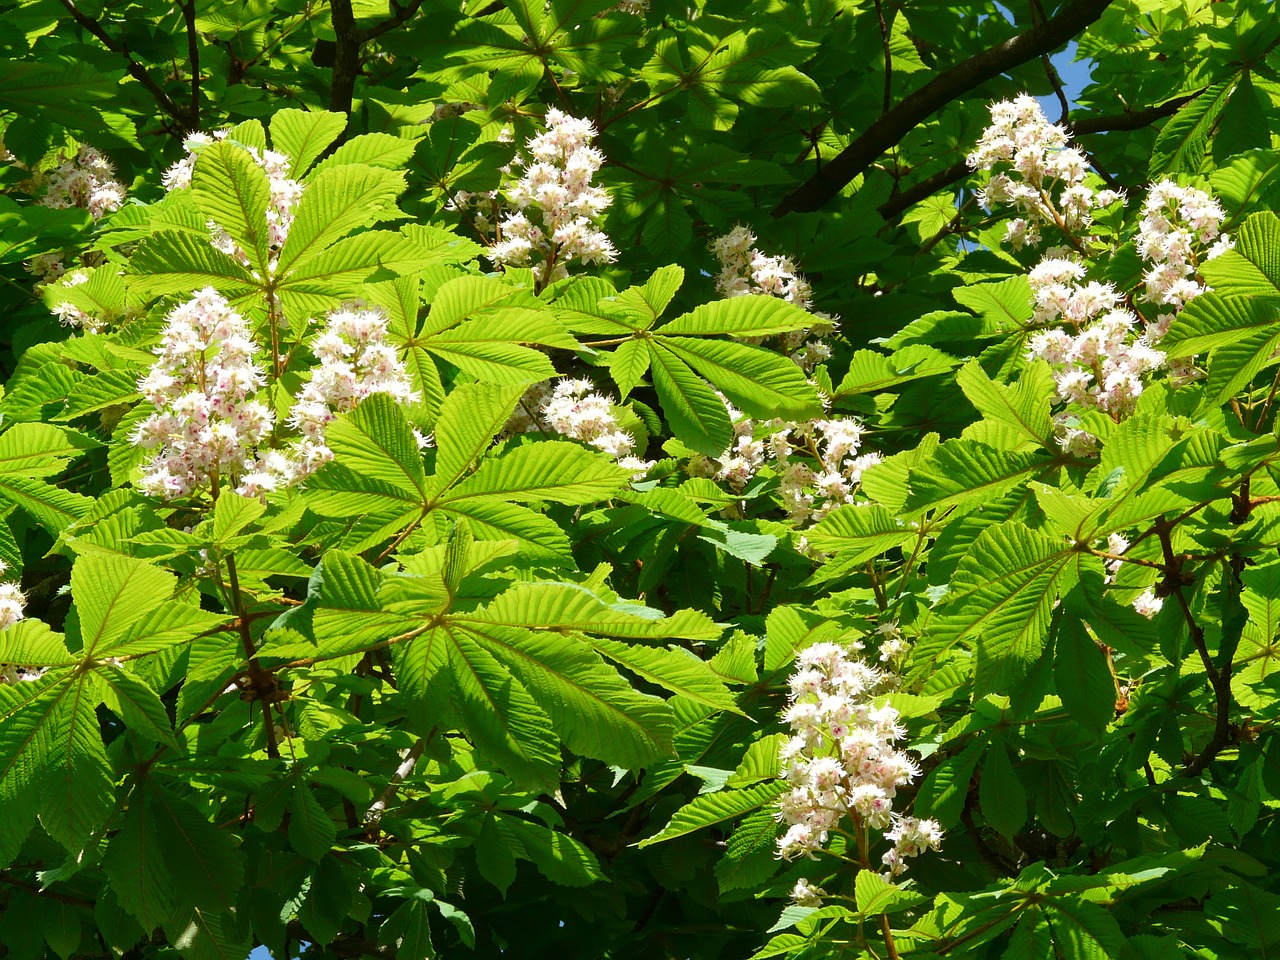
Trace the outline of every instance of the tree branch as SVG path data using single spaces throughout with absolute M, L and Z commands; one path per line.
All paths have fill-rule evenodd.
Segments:
M 1205 91 L 1201 90 L 1178 97 L 1156 106 L 1107 116 L 1086 118 L 1066 124 L 1068 131 L 1075 137 L 1094 135 L 1112 131 L 1128 131 L 1140 129 L 1169 116 Z M 966 162 L 960 161 L 944 169 L 892 196 L 877 209 L 880 215 L 888 220 L 944 188 L 965 178 L 971 172 Z
M 329 110 L 349 116 L 352 109 L 355 80 L 359 68 L 360 34 L 356 24 L 351 0 L 330 0 L 331 17 L 336 39 L 334 59 L 332 70 Z
M 411 19 L 421 7 L 422 0 L 410 0 L 406 5 L 402 6 L 394 0 L 390 0 L 390 6 L 393 12 L 391 17 L 365 30 L 357 32 L 361 43 L 375 39 Z
M 972 57 L 946 71 L 904 99 L 895 107 L 872 122 L 868 128 L 826 166 L 784 199 L 773 212 L 776 217 L 791 212 L 818 210 L 838 194 L 843 188 L 925 119 L 963 94 L 1015 67 L 1062 45 L 1097 20 L 1112 0 L 1072 0 L 1055 17 Z
M 125 59 L 127 72 L 149 91 L 166 114 L 189 129 L 193 129 L 198 117 L 192 116 L 176 104 L 133 57 L 128 47 L 124 42 L 113 39 L 105 30 L 101 24 L 81 11 L 72 0 L 60 0 L 62 5 L 79 25 L 99 40 L 109 50 L 120 55 Z
M 196 0 L 185 0 L 180 6 L 185 21 L 188 43 L 188 50 L 191 78 L 190 125 L 193 130 L 200 129 L 200 71 L 199 38 L 196 26 Z
M 376 834 L 380 820 L 404 781 L 411 775 L 427 744 L 435 735 L 437 729 L 433 728 L 426 738 L 420 739 L 409 748 L 404 758 L 393 773 L 384 789 L 367 810 L 363 823 L 369 831 Z

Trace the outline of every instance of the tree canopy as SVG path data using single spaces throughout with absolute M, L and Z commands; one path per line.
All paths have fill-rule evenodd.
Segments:
M 250 0 L 0 0 L 0 371 L 0 957 L 243 960 L 256 946 L 282 957 L 845 958 L 1235 958 L 1280 950 L 1277 762 L 1271 757 L 1280 630 L 1280 19 L 1264 0 L 1074 0 L 987 5 L 915 0 Z M 1070 99 L 1055 64 L 1070 43 L 1092 79 Z

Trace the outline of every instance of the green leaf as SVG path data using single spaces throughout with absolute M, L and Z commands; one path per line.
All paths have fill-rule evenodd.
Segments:
M 695 451 L 715 458 L 726 450 L 732 438 L 732 427 L 725 405 L 702 379 L 696 375 L 680 357 L 657 342 L 647 341 L 653 385 L 657 392 L 665 416 L 675 437 Z
M 859 350 L 854 353 L 848 370 L 835 392 L 835 396 L 842 397 L 879 392 L 916 380 L 945 373 L 954 368 L 958 361 L 927 345 L 912 345 L 903 348 L 889 357 L 871 350 Z
M 202 287 L 213 286 L 226 296 L 233 297 L 243 294 L 257 285 L 248 270 L 232 258 L 214 249 L 207 240 L 176 231 L 162 231 L 145 238 L 129 260 L 126 271 L 129 289 L 138 295 L 147 298 L 171 294 L 185 294 Z
M 971 361 L 957 373 L 956 381 L 970 401 L 986 419 L 1009 426 L 1026 441 L 1039 446 L 1049 446 L 1052 442 L 1054 430 L 1050 420 L 1050 407 L 1054 394 L 1054 384 L 1052 374 L 1047 364 L 1038 361 L 1025 368 L 1016 384 L 1008 386 L 993 381 L 976 361 Z
M 1114 719 L 1117 690 L 1104 653 L 1089 635 L 1083 622 L 1072 616 L 1064 616 L 1061 621 L 1056 639 L 1054 676 L 1057 692 L 1073 719 L 1090 731 L 1101 732 Z
M 580 842 L 566 834 L 555 831 L 535 822 L 502 814 L 495 814 L 518 839 L 525 857 L 530 860 L 544 877 L 556 884 L 575 887 L 589 885 L 605 878 L 594 855 Z
M 682 648 L 665 649 L 641 646 L 589 636 L 587 642 L 610 659 L 647 680 L 688 699 L 718 710 L 740 713 L 732 695 L 706 663 Z
M 404 188 L 403 174 L 369 167 L 347 165 L 330 167 L 313 177 L 298 202 L 288 236 L 280 255 L 277 269 L 283 276 L 296 264 L 304 264 L 308 258 L 316 256 L 353 230 L 400 215 L 396 207 L 396 199 Z
M 443 402 L 435 430 L 437 449 L 435 476 L 436 489 L 442 491 L 456 483 L 489 446 L 510 416 L 524 389 L 517 385 L 465 384 L 454 389 Z
M 859 564 L 915 540 L 918 536 L 887 509 L 877 504 L 847 504 L 828 514 L 807 533 L 810 543 L 821 551 L 837 554 L 842 563 Z
M 1280 299 L 1273 292 L 1270 296 L 1258 295 L 1234 296 L 1228 299 L 1215 292 L 1205 293 L 1191 301 L 1172 323 L 1169 332 L 1161 342 L 1161 347 L 1172 357 L 1191 356 L 1213 348 L 1238 343 L 1243 337 L 1271 330 L 1280 320 Z
M 705 304 L 686 314 L 674 319 L 660 328 L 660 335 L 692 334 L 701 336 L 724 335 L 743 337 L 760 337 L 804 329 L 814 325 L 815 320 L 812 314 L 782 299 L 765 295 L 747 295 Z
M 448 647 L 448 659 L 454 687 L 453 704 L 466 732 L 482 753 L 496 760 L 508 773 L 521 782 L 547 789 L 555 789 L 559 781 L 561 759 L 556 739 L 552 736 L 550 719 L 521 683 L 487 651 L 461 632 L 445 630 L 452 642 Z
M 458 500 L 481 497 L 494 497 L 513 502 L 547 501 L 573 505 L 591 503 L 606 499 L 628 482 L 631 473 L 605 456 L 573 443 L 549 440 L 523 445 L 501 456 L 484 461 L 474 474 L 439 497 L 439 502 L 452 507 Z
M 267 175 L 243 148 L 225 140 L 210 144 L 199 152 L 193 171 L 191 189 L 192 199 L 203 214 L 224 230 L 249 259 L 251 268 L 261 277 L 268 277 L 268 226 L 265 215 L 270 198 L 270 189 Z
M 1215 295 L 1222 298 L 1254 297 L 1267 298 L 1271 308 L 1275 308 L 1275 299 L 1280 293 L 1280 251 L 1276 248 L 1280 238 L 1280 217 L 1269 210 L 1251 215 L 1236 232 L 1236 247 L 1201 265 L 1200 272 L 1212 287 Z M 1184 317 L 1180 314 L 1171 327 L 1171 332 Z
M 171 747 L 178 748 L 178 743 L 164 705 L 154 690 L 145 682 L 120 668 L 102 670 L 99 675 L 105 684 L 105 700 L 107 707 L 123 719 L 126 726 Z
M 306 784 L 301 783 L 291 792 L 288 834 L 290 843 L 295 850 L 314 862 L 319 862 L 329 851 L 336 839 L 337 827 Z
M 1026 792 L 1015 772 L 1003 742 L 997 740 L 987 753 L 980 784 L 979 797 L 984 817 L 989 825 L 1003 836 L 1009 839 L 1025 824 L 1027 814 L 1027 801 Z
M 771 782 L 749 787 L 743 790 L 727 790 L 699 796 L 675 812 L 668 824 L 659 832 L 639 842 L 637 846 L 641 848 L 676 838 L 753 811 L 772 801 L 787 789 L 784 782 Z
M 922 903 L 926 898 L 922 895 L 913 891 L 903 889 L 885 880 L 881 875 L 870 869 L 862 869 L 857 874 L 855 880 L 855 894 L 858 912 L 866 916 L 894 913 Z
M 275 111 L 270 123 L 270 133 L 273 148 L 288 155 L 291 160 L 289 176 L 295 179 L 301 178 L 331 144 L 341 136 L 347 126 L 347 117 L 341 113 L 301 110 L 293 108 L 286 108 Z
M 911 513 L 928 508 L 937 510 L 947 506 L 959 505 L 968 509 L 973 509 L 1002 496 L 1018 484 L 1027 482 L 1053 466 L 1054 461 L 1037 451 L 1002 451 L 976 440 L 954 439 L 939 445 L 933 455 L 920 466 L 909 468 L 909 491 L 904 508 Z
M 145 802 L 146 789 L 140 786 L 131 797 L 124 814 L 120 830 L 110 839 L 102 863 L 120 904 L 148 930 L 154 929 L 172 916 L 179 903 L 174 881 L 167 862 L 161 837 L 150 814 L 149 804 Z
M 659 611 L 636 606 L 608 606 L 586 587 L 567 583 L 538 582 L 513 585 L 475 615 L 476 619 L 491 623 L 561 631 L 581 631 L 615 638 L 656 640 L 665 639 L 714 640 L 719 638 L 722 629 L 703 614 L 692 610 L 680 610 L 670 617 L 662 616 Z
M 243 860 L 230 835 L 210 823 L 206 816 L 185 801 L 157 785 L 149 791 L 150 802 L 148 808 L 151 827 L 158 835 L 179 902 L 201 910 L 225 913 L 235 906 L 244 878 Z
M 423 500 L 425 493 L 425 474 L 419 448 L 400 406 L 386 394 L 374 394 L 363 401 L 351 412 L 341 416 L 327 427 L 326 440 L 340 464 L 366 478 L 382 482 L 403 493 L 407 499 Z
M 1209 137 L 1233 87 L 1232 81 L 1225 81 L 1209 88 L 1180 108 L 1161 130 L 1156 139 L 1150 162 L 1149 174 L 1154 180 L 1167 173 L 1197 173 L 1204 160 Z
M 915 670 L 934 662 L 942 652 L 965 640 L 976 640 L 978 655 L 975 677 L 975 696 L 990 692 L 1008 693 L 1040 657 L 1057 598 L 1068 590 L 1074 581 L 1073 553 L 1066 544 L 1028 529 L 1016 520 L 988 527 L 977 539 L 953 576 L 945 605 L 917 645 L 912 662 Z
M 513 672 L 551 719 L 556 733 L 573 752 L 631 769 L 641 768 L 657 759 L 674 755 L 671 739 L 675 729 L 670 709 L 659 698 L 640 694 L 585 644 L 573 639 L 511 627 L 477 626 L 468 628 L 468 634 Z
M 762 419 L 778 418 L 801 420 L 820 415 L 822 406 L 815 389 L 798 366 L 787 357 L 747 345 L 724 341 L 705 341 L 692 338 L 662 338 L 661 344 L 708 380 L 749 416 Z

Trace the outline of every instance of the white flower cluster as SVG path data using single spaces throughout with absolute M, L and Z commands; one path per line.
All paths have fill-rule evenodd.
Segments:
M 1034 298 L 1033 323 L 1043 328 L 1028 341 L 1028 358 L 1046 360 L 1053 369 L 1059 400 L 1104 412 L 1117 421 L 1133 411 L 1149 374 L 1170 366 L 1157 346 L 1179 309 L 1206 289 L 1197 276 L 1198 265 L 1232 247 L 1232 241 L 1220 232 L 1224 214 L 1219 204 L 1204 192 L 1165 180 L 1152 185 L 1145 202 L 1136 244 L 1147 264 L 1144 299 L 1166 310 L 1153 321 L 1139 316 L 1112 284 L 1087 280 L 1086 257 L 1103 253 L 1096 238 L 1081 235 L 1092 221 L 1092 211 L 1124 198 L 1112 191 L 1094 192 L 1082 183 L 1087 165 L 1083 153 L 1070 145 L 1065 130 L 1048 122 L 1034 98 L 1024 95 L 991 105 L 992 121 L 968 161 L 971 168 L 998 169 L 982 196 L 987 206 L 1010 203 L 1028 216 L 1011 224 L 1009 238 L 1015 247 L 1039 243 L 1041 225 L 1053 223 L 1075 249 L 1053 248 L 1028 274 Z M 1058 441 L 1066 452 L 1079 456 L 1096 456 L 1099 441 L 1067 411 L 1055 414 Z M 1170 365 L 1177 379 L 1196 375 L 1190 360 Z M 1051 192 L 1058 185 L 1062 186 L 1056 200 Z
M 1144 274 L 1145 290 L 1144 299 L 1161 307 L 1172 308 L 1171 312 L 1162 314 L 1156 322 L 1160 336 L 1166 331 L 1175 314 L 1189 301 L 1207 290 L 1197 275 L 1199 263 L 1212 259 L 1234 246 L 1234 241 L 1220 230 L 1225 215 L 1219 203 L 1203 191 L 1164 180 L 1152 185 L 1144 203 L 1137 241 L 1138 252 L 1150 264 Z
M 346 305 L 327 314 L 325 328 L 312 343 L 312 351 L 320 362 L 291 409 L 288 422 L 302 434 L 292 450 L 291 467 L 281 477 L 279 469 L 251 478 L 262 492 L 274 489 L 281 483 L 303 479 L 333 457 L 325 442 L 326 427 L 340 413 L 352 410 L 364 399 L 375 394 L 385 394 L 400 403 L 412 403 L 419 399 L 394 348 L 386 342 L 388 317 L 380 309 L 351 305 Z
M 245 321 L 213 288 L 204 288 L 169 314 L 157 354 L 161 357 L 138 387 L 159 410 L 137 428 L 132 442 L 159 451 L 145 469 L 141 487 L 148 494 L 168 498 L 183 496 L 216 481 L 232 483 L 240 495 L 260 497 L 307 477 L 333 456 L 325 442 L 326 426 L 340 413 L 352 410 L 365 397 L 381 392 L 404 404 L 417 400 L 401 361 L 386 340 L 387 317 L 380 310 L 349 305 L 328 313 L 325 327 L 311 345 L 319 363 L 298 395 L 286 422 L 300 434 L 284 449 L 267 449 L 268 441 L 277 425 L 272 411 L 253 396 L 265 383 L 265 373 L 253 360 L 259 350 Z
M 590 264 L 614 262 L 618 253 L 609 238 L 595 224 L 613 200 L 605 190 L 592 184 L 592 178 L 603 164 L 603 155 L 592 144 L 597 132 L 589 120 L 575 118 L 553 107 L 546 113 L 547 131 L 530 139 L 525 147 L 530 157 L 516 162 L 524 168 L 521 178 L 505 190 L 508 200 L 516 209 L 502 218 L 488 256 L 497 264 L 542 267 L 542 284 L 567 277 L 567 265 L 574 261 Z M 477 215 L 477 226 L 484 232 L 489 228 L 488 221 Z M 465 205 L 471 197 L 455 197 L 454 206 Z
M 90 333 L 99 333 L 106 329 L 109 317 L 97 317 L 76 306 L 72 303 L 64 300 L 53 306 L 52 311 L 64 325 L 82 329 Z M 88 281 L 89 275 L 80 269 L 63 276 L 56 285 L 61 288 L 72 288 Z
M 23 619 L 25 598 L 21 591 L 19 584 L 14 582 L 0 583 L 0 631 Z M 8 570 L 8 566 L 4 561 L 0 561 L 0 577 Z
M 722 268 L 716 278 L 717 293 L 724 298 L 755 294 L 777 297 L 809 312 L 812 304 L 812 288 L 790 258 L 779 256 L 767 256 L 755 247 L 756 237 L 747 227 L 738 226 L 711 243 L 711 250 Z M 815 311 L 815 322 L 812 326 L 783 334 L 781 347 L 806 373 L 831 356 L 831 348 L 822 338 L 834 329 L 835 317 Z
M 288 176 L 291 161 L 287 155 L 273 150 L 259 150 L 251 145 L 243 147 L 254 161 L 267 174 L 270 198 L 265 215 L 268 231 L 268 268 L 273 270 L 280 250 L 284 245 L 304 185 Z M 202 132 L 191 133 L 183 142 L 188 155 L 175 163 L 163 174 L 162 181 L 168 191 L 190 188 L 197 158 L 203 149 L 218 140 L 225 140 L 230 131 L 220 130 L 210 135 Z M 224 230 L 211 220 L 208 224 L 211 234 L 211 242 L 214 247 L 248 265 L 248 257 Z
M 24 618 L 25 614 L 24 609 L 25 599 L 17 582 L 2 582 L 0 586 L 0 630 L 6 629 Z M 19 665 L 4 663 L 0 663 L 0 683 L 15 683 L 20 681 L 37 679 L 43 671 L 39 670 L 29 670 Z M 9 569 L 4 561 L 0 561 L 0 576 Z
M 1123 561 L 1121 557 L 1132 544 L 1122 533 L 1110 533 L 1106 545 L 1106 552 L 1111 556 L 1103 563 L 1106 571 L 1105 582 L 1109 584 L 1114 582 Z M 1163 598 L 1157 596 L 1152 588 L 1149 588 L 1133 600 L 1131 604 L 1134 610 L 1149 620 L 1163 609 Z
M 1043 259 L 1028 275 L 1035 303 L 1035 322 L 1065 324 L 1038 331 L 1028 343 L 1028 358 L 1045 360 L 1052 366 L 1059 399 L 1104 411 L 1117 421 L 1132 411 L 1142 391 L 1145 376 L 1165 366 L 1165 354 L 1152 346 L 1151 331 L 1141 330 L 1141 318 L 1123 306 L 1121 296 L 1110 283 L 1086 282 L 1086 268 L 1078 261 L 1064 257 Z M 1068 427 L 1060 430 L 1059 438 L 1065 449 L 1078 455 L 1092 455 L 1094 442 Z
M 866 469 L 882 460 L 878 453 L 859 454 L 864 428 L 860 420 L 850 417 L 800 422 L 773 420 L 757 424 L 721 396 L 733 424 L 734 438 L 729 448 L 717 458 L 694 454 L 685 469 L 693 476 L 707 477 L 725 483 L 736 492 L 741 492 L 764 466 L 772 461 L 779 476 L 779 497 L 792 522 L 799 525 L 817 521 L 842 504 L 854 502 L 854 493 Z
M 915 762 L 895 745 L 905 736 L 897 711 L 888 706 L 874 706 L 874 695 L 892 685 L 893 676 L 853 656 L 840 644 L 825 642 L 811 645 L 798 654 L 796 672 L 789 678 L 790 704 L 783 715 L 793 733 L 780 750 L 782 774 L 790 786 L 780 799 L 777 818 L 788 827 L 777 843 L 778 855 L 787 860 L 815 854 L 847 817 L 855 830 L 871 829 L 883 832 L 893 845 L 882 857 L 889 880 L 906 872 L 905 859 L 941 846 L 942 832 L 938 822 L 894 815 L 893 802 L 899 788 L 918 778 L 920 771 Z M 807 885 L 792 895 L 814 901 L 822 892 Z
M 76 207 L 86 209 L 94 220 L 101 219 L 106 214 L 119 209 L 124 202 L 126 187 L 115 179 L 114 167 L 106 157 L 93 147 L 83 145 L 74 157 L 63 159 L 58 167 L 46 174 L 44 178 L 47 189 L 40 202 L 44 206 L 56 209 Z
M 528 390 L 504 429 L 509 434 L 550 430 L 593 446 L 614 458 L 620 466 L 631 471 L 636 478 L 643 476 L 654 464 L 634 455 L 635 438 L 621 429 L 609 398 L 597 391 L 591 379 L 561 379 L 553 388 L 548 381 L 536 384 Z
M 985 129 L 975 150 L 966 158 L 970 169 L 997 170 L 979 197 L 986 207 L 1009 203 L 1024 215 L 1009 222 L 1006 239 L 1016 249 L 1040 244 L 1042 225 L 1053 225 L 1068 233 L 1090 225 L 1094 211 L 1124 200 L 1122 193 L 1112 190 L 1095 191 L 1084 183 L 1089 163 L 1083 152 L 1069 145 L 1066 129 L 1048 121 L 1034 97 L 1024 94 L 1011 101 L 1000 101 L 991 106 L 991 124 Z
M 146 377 L 139 381 L 139 390 L 158 410 L 139 425 L 132 438 L 134 444 L 157 451 L 144 468 L 140 488 L 148 494 L 169 499 L 186 495 L 207 484 L 234 483 L 253 468 L 255 449 L 270 433 L 275 420 L 271 408 L 252 397 L 265 383 L 263 370 L 253 360 L 258 351 L 247 323 L 215 289 L 206 287 L 169 312 L 160 345 L 155 351 L 159 358 Z

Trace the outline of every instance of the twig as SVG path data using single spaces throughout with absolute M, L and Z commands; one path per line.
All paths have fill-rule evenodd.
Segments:
M 363 43 L 375 39 L 380 36 L 411 19 L 421 7 L 422 0 L 413 0 L 402 6 L 394 0 L 390 0 L 390 6 L 393 12 L 390 18 L 362 31 L 358 31 L 359 42 Z
M 378 825 L 383 815 L 395 796 L 404 780 L 409 777 L 429 742 L 438 731 L 434 726 L 426 737 L 418 740 L 410 747 L 402 761 L 393 773 L 383 791 L 368 808 L 364 818 L 364 823 L 371 836 L 375 836 L 378 830 Z
M 274 674 L 262 668 L 256 656 L 256 650 L 252 637 L 248 618 L 245 614 L 234 556 L 227 556 L 227 566 L 232 602 L 236 613 L 242 645 L 248 662 L 250 685 L 256 699 L 261 700 L 267 754 L 270 759 L 279 759 L 279 752 L 271 710 L 276 684 Z
M 132 76 L 152 94 L 163 111 L 188 129 L 194 129 L 196 118 L 190 115 L 175 103 L 134 58 L 126 43 L 113 39 L 106 31 L 100 23 L 87 15 L 76 6 L 74 0 L 60 0 L 62 5 L 79 25 L 103 43 L 107 49 L 124 57 L 127 72 Z
M 1112 0 L 1074 0 L 1049 20 L 969 58 L 938 76 L 871 123 L 867 129 L 816 174 L 785 198 L 773 211 L 775 216 L 798 211 L 814 211 L 820 209 L 884 153 L 935 112 L 971 90 L 1011 69 L 1058 47 L 1096 21 Z
M 875 0 L 875 7 L 882 39 L 883 52 L 885 63 L 885 76 L 883 98 L 882 114 L 888 113 L 892 104 L 891 92 L 892 82 L 892 57 L 890 41 L 890 33 L 883 12 L 881 0 Z

